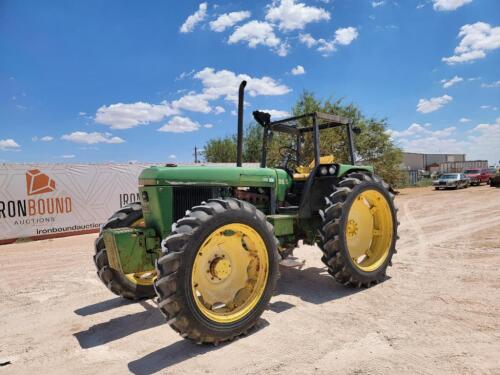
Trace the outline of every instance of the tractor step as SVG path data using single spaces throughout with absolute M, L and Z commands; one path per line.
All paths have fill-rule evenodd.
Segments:
M 305 264 L 305 260 L 300 261 L 298 258 L 291 256 L 288 257 L 280 261 L 279 265 L 289 268 L 293 268 L 302 269 Z

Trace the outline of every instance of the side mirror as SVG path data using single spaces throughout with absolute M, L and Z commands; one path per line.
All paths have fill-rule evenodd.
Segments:
M 357 135 L 361 134 L 362 131 L 360 127 L 354 127 L 353 126 L 352 131 Z

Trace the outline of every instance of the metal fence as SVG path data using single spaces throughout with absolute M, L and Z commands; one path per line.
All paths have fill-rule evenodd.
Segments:
M 416 185 L 419 180 L 420 180 L 418 170 L 408 170 L 408 179 L 407 181 L 409 185 Z

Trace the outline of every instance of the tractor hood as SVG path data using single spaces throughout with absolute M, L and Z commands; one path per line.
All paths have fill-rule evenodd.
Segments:
M 284 195 L 285 190 L 291 186 L 292 180 L 285 171 L 280 169 L 266 168 L 238 167 L 216 166 L 182 166 L 162 167 L 154 166 L 143 170 L 139 177 L 139 184 L 143 186 L 162 185 L 197 185 L 257 187 L 274 187 L 278 195 Z

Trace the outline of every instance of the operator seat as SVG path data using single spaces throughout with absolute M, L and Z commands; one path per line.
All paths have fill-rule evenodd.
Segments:
M 309 176 L 309 175 L 314 168 L 315 164 L 315 160 L 312 160 L 310 164 L 307 166 L 298 166 L 295 168 L 295 172 L 293 175 L 293 180 L 297 182 L 302 181 L 306 181 Z M 325 156 L 321 156 L 320 159 L 320 164 L 331 164 L 335 162 L 335 157 L 332 155 L 329 155 Z

